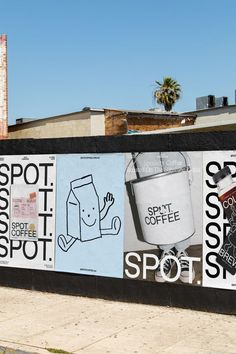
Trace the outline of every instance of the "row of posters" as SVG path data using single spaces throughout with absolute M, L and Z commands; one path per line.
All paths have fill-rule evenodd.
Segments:
M 165 152 L 114 154 L 85 154 L 4 156 L 0 156 L 0 266 L 36 269 L 141 280 L 161 283 L 166 282 L 227 289 L 236 289 L 236 183 L 236 151 L 211 151 L 209 152 Z

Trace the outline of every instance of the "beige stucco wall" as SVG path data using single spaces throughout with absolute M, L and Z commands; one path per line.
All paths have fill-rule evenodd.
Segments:
M 149 132 L 153 134 L 182 133 L 193 133 L 197 132 L 218 131 L 236 131 L 236 105 L 231 105 L 233 106 L 228 106 L 219 108 L 203 110 L 199 111 L 191 112 L 186 113 L 189 114 L 194 114 L 192 113 L 198 114 L 194 125 L 179 127 L 177 128 L 165 129 Z
M 197 118 L 195 122 L 196 125 L 206 125 L 210 124 L 211 125 L 215 124 L 216 126 L 221 125 L 235 124 L 236 122 L 236 105 L 230 105 L 232 106 L 228 106 L 217 108 L 208 109 L 196 111 L 193 113 L 197 114 Z
M 94 136 L 105 135 L 105 117 L 103 112 L 99 113 L 91 112 L 90 120 L 91 122 L 91 136 Z
M 104 125 L 104 115 L 100 113 L 97 115 L 95 111 L 92 115 L 91 111 L 86 111 L 84 112 L 74 113 L 70 115 L 59 116 L 57 117 L 33 121 L 21 124 L 14 125 L 9 127 L 9 138 L 12 139 L 37 138 L 47 138 L 70 137 L 88 136 L 95 135 L 103 135 L 105 130 Z

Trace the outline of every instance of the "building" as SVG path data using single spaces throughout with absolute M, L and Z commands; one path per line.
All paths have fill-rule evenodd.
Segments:
M 154 131 L 169 128 L 176 128 L 195 124 L 196 114 L 182 114 L 153 111 L 115 110 L 117 109 L 101 109 L 85 108 L 81 111 L 40 119 L 27 119 L 25 118 L 17 119 L 16 124 L 9 126 L 9 139 L 41 138 L 77 137 L 84 136 L 113 135 L 120 135 L 132 132 L 139 132 Z
M 15 125 L 9 126 L 9 139 L 38 138 L 49 138 L 70 137 L 111 135 L 157 133 L 161 134 L 165 133 L 169 133 L 219 131 L 236 130 L 236 104 L 228 105 L 228 97 L 222 97 L 217 98 L 213 95 L 196 98 L 196 110 L 179 114 L 177 113 L 154 110 L 145 111 L 112 109 L 114 108 L 97 109 L 86 107 L 81 111 L 40 119 L 29 119 L 25 118 L 17 119 Z
M 29 119 L 21 118 L 16 120 L 16 124 L 8 126 L 8 135 L 9 139 L 43 138 L 73 137 L 85 136 L 98 135 L 104 135 L 104 114 L 103 110 L 96 109 L 83 110 L 85 111 L 76 112 L 40 119 Z
M 236 103 L 231 105 L 221 106 L 217 106 L 203 109 L 189 112 L 186 112 L 186 114 L 195 114 L 197 117 L 195 123 L 195 128 L 199 130 L 200 129 L 211 131 L 226 130 L 236 130 Z
M 235 104 L 228 105 L 228 101 L 227 97 L 222 97 L 216 98 L 212 94 L 207 96 L 196 98 L 196 110 L 187 112 L 185 112 L 186 116 L 191 115 L 195 115 L 196 118 L 193 125 L 185 125 L 178 127 L 173 127 L 165 129 L 160 129 L 157 134 L 170 133 L 182 133 L 186 132 L 193 133 L 197 132 L 216 131 L 236 131 L 236 96 L 235 99 Z M 157 133 L 154 130 L 153 133 Z

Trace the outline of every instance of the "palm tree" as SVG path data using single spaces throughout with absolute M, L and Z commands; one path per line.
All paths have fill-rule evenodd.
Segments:
M 181 91 L 181 87 L 178 83 L 177 81 L 170 77 L 164 77 L 162 83 L 157 81 L 154 82 L 158 85 L 157 86 L 154 92 L 154 98 L 158 104 L 163 104 L 166 111 L 171 111 L 173 106 L 175 103 L 180 97 Z

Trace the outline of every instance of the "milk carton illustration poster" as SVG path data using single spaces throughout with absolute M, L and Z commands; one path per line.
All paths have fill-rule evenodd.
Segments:
M 31 155 L 23 156 L 19 155 L 15 156 L 0 156 L 0 159 L 0 222 L 0 265 L 3 266 L 47 270 L 54 270 L 54 256 L 55 250 L 54 246 L 55 234 L 55 203 L 56 181 L 56 158 L 52 155 Z
M 202 286 L 202 152 L 137 152 L 130 154 L 126 154 L 126 164 L 125 183 L 126 187 L 125 212 L 124 274 L 125 278 L 151 281 L 159 283 L 171 283 L 188 284 Z
M 123 277 L 123 236 L 124 202 L 124 156 L 121 154 L 74 154 L 72 155 L 57 155 L 57 211 L 56 234 L 56 270 L 84 274 L 118 277 Z
M 232 289 L 236 289 L 236 151 L 211 151 L 203 153 L 203 160 L 204 180 L 203 184 L 204 194 L 203 245 L 203 282 L 204 286 L 217 288 Z

